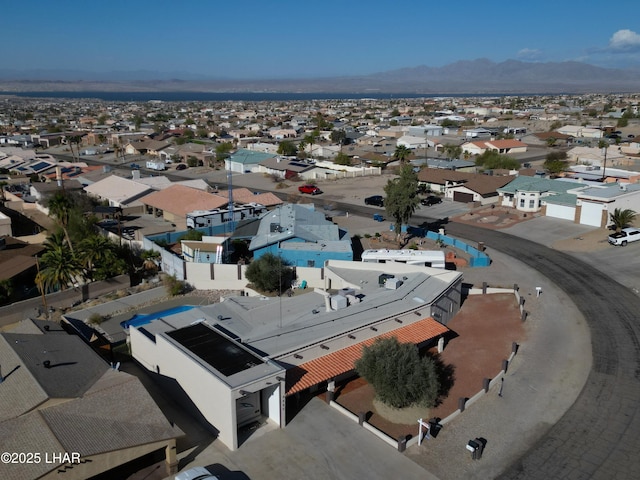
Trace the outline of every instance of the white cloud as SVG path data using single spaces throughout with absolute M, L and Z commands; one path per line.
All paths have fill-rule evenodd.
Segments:
M 541 50 L 535 49 L 524 48 L 517 52 L 517 58 L 521 59 L 530 60 L 536 60 L 540 58 L 541 58 L 542 54 Z
M 640 35 L 630 30 L 626 29 L 622 29 L 614 33 L 609 42 L 609 50 L 622 51 L 640 50 Z

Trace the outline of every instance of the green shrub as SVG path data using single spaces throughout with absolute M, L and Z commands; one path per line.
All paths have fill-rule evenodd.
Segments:
M 424 406 L 428 408 L 434 406 L 440 391 L 440 382 L 435 361 L 430 357 L 421 357 L 417 347 L 410 343 L 401 343 L 394 337 L 377 339 L 371 346 L 363 348 L 362 357 L 356 362 L 355 366 L 357 373 L 370 383 L 375 390 L 376 396 L 381 402 L 394 408 L 402 408 L 414 405 Z
M 175 296 L 180 295 L 188 291 L 187 283 L 181 280 L 178 280 L 175 276 L 171 275 L 165 277 L 165 281 L 167 292 L 170 296 Z

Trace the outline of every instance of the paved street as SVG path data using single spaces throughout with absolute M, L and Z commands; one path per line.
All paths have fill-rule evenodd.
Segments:
M 513 237 L 501 232 L 487 230 L 482 232 L 468 225 L 450 224 L 447 229 L 454 235 L 474 239 L 481 233 L 486 243 L 501 252 L 520 261 L 552 281 L 580 310 L 591 331 L 592 366 L 586 384 L 574 403 L 556 424 L 504 473 L 503 478 L 543 479 L 554 478 L 634 478 L 640 470 L 640 459 L 633 453 L 640 445 L 640 419 L 637 400 L 640 396 L 638 365 L 640 361 L 640 326 L 638 322 L 640 299 L 637 295 L 592 266 L 578 259 L 524 239 Z M 525 419 L 529 412 L 525 410 L 519 414 Z M 574 341 L 569 336 L 565 342 Z

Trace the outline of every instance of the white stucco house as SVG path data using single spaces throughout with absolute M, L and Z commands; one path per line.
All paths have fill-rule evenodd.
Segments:
M 467 152 L 474 155 L 480 155 L 487 151 L 494 151 L 503 154 L 510 154 L 525 153 L 527 150 L 527 145 L 519 140 L 507 139 L 505 140 L 479 140 L 471 142 L 467 142 L 461 145 L 463 152 Z
M 564 195 L 573 190 L 582 187 L 576 183 L 537 177 L 519 176 L 506 185 L 497 189 L 500 199 L 499 204 L 502 206 L 510 207 L 522 212 L 539 212 L 542 208 L 544 200 L 560 195 Z M 573 204 L 578 197 L 573 196 Z
M 462 273 L 453 271 L 394 262 L 385 264 L 329 260 L 322 269 L 322 285 L 301 295 L 268 298 L 252 294 L 225 297 L 221 302 L 205 306 L 186 306 L 179 311 L 159 312 L 151 316 L 131 319 L 125 323 L 132 355 L 137 361 L 154 374 L 177 382 L 221 441 L 232 450 L 239 448 L 242 428 L 266 422 L 281 428 L 286 425 L 286 410 L 289 400 L 295 405 L 300 395 L 312 395 L 323 389 L 334 391 L 336 383 L 354 375 L 354 363 L 360 357 L 363 347 L 382 337 L 394 336 L 404 342 L 412 342 L 420 348 L 442 345 L 449 330 L 446 325 L 459 312 L 462 296 Z
M 514 208 L 522 212 L 542 212 L 545 216 L 567 220 L 579 224 L 602 228 L 611 224 L 610 216 L 616 208 L 640 211 L 640 184 L 612 183 L 603 184 L 598 182 L 572 181 L 521 176 L 513 180 L 510 184 L 498 189 L 500 197 L 500 205 Z
M 577 138 L 588 138 L 599 139 L 603 137 L 604 135 L 603 131 L 597 128 L 591 127 L 586 127 L 574 125 L 566 125 L 556 130 L 560 133 Z

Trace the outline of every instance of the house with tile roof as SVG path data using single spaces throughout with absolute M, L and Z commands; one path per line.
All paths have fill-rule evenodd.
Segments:
M 246 204 L 255 203 L 263 205 L 268 208 L 274 207 L 283 204 L 284 202 L 272 192 L 263 192 L 265 193 L 253 192 L 246 188 L 234 188 L 232 192 L 233 201 L 237 203 Z M 218 191 L 217 194 L 228 198 L 228 192 L 224 191 Z
M 129 214 L 144 213 L 144 205 L 140 199 L 156 190 L 152 186 L 130 179 L 114 175 L 110 175 L 102 179 L 83 188 L 83 190 L 91 197 L 101 202 L 107 201 L 109 206 L 121 208 L 125 215 Z
M 525 153 L 527 150 L 527 144 L 515 139 L 506 139 L 504 140 L 482 140 L 467 142 L 461 145 L 463 152 L 467 152 L 474 155 L 480 155 L 487 151 L 494 151 L 498 153 L 508 155 L 508 154 Z
M 351 241 L 347 232 L 325 218 L 324 213 L 316 212 L 313 204 L 288 204 L 277 207 L 261 216 L 255 236 L 251 240 L 249 247 L 255 260 L 267 253 L 281 256 L 293 266 L 300 266 L 322 268 L 326 260 L 353 260 L 353 251 Z
M 0 477 L 4 479 L 68 478 L 76 480 L 90 478 L 141 457 L 152 455 L 166 458 L 166 476 L 177 471 L 175 440 L 184 433 L 172 426 L 136 377 L 112 368 L 77 336 L 68 334 L 57 323 L 25 320 L 12 331 L 0 333 L 0 364 L 3 370 L 0 385 L 0 450 L 12 452 L 39 452 L 43 457 L 48 451 L 49 457 L 38 462 L 0 463 Z M 51 455 L 66 453 L 73 454 L 68 457 Z
M 507 184 L 515 177 L 506 175 L 489 175 L 456 170 L 450 170 L 438 168 L 431 168 L 427 167 L 420 170 L 417 175 L 419 184 L 424 186 L 432 192 L 443 193 L 445 197 L 455 201 L 467 203 L 470 202 L 480 202 L 480 204 L 498 203 L 498 197 L 497 188 Z
M 576 183 L 554 179 L 524 176 L 518 176 L 506 185 L 497 189 L 500 198 L 499 202 L 501 206 L 511 207 L 523 212 L 539 212 L 542 208 L 542 199 L 548 200 L 552 200 L 551 197 L 562 194 L 576 195 L 574 191 L 582 186 Z M 567 203 L 565 198 L 562 203 Z
M 172 145 L 168 142 L 148 139 L 145 140 L 141 140 L 133 141 L 129 143 L 125 146 L 125 153 L 128 155 L 143 155 L 158 156 L 160 151 Z
M 515 177 L 515 175 L 494 175 L 474 174 L 474 177 L 460 185 L 448 187 L 444 196 L 455 201 L 468 203 L 475 202 L 481 205 L 496 204 L 499 200 L 499 196 L 497 189 L 511 182 Z
M 140 198 L 140 202 L 145 205 L 145 213 L 151 214 L 158 217 L 162 217 L 166 221 L 175 225 L 178 230 L 187 230 L 187 213 L 199 210 L 211 210 L 223 207 L 228 204 L 228 199 L 216 194 L 207 192 L 181 185 L 173 185 L 162 190 L 151 193 Z
M 461 185 L 474 178 L 477 174 L 455 170 L 440 169 L 427 167 L 428 168 L 423 168 L 417 173 L 418 183 L 433 192 L 446 194 L 448 188 Z
M 219 439 L 232 450 L 239 448 L 238 431 L 247 422 L 269 423 L 282 428 L 286 425 L 287 409 L 291 408 L 300 394 L 324 390 L 333 391 L 337 383 L 355 375 L 354 364 L 364 348 L 379 338 L 396 337 L 400 341 L 414 344 L 421 348 L 442 347 L 449 330 L 446 325 L 459 312 L 462 295 L 462 273 L 399 263 L 379 264 L 330 260 L 324 264 L 323 288 L 290 297 L 232 296 L 219 303 L 197 307 L 150 321 L 146 324 L 128 327 L 132 356 L 148 369 L 176 380 L 209 423 L 219 431 Z
M 554 146 L 565 146 L 571 143 L 573 139 L 571 135 L 566 135 L 556 131 L 549 132 L 533 132 L 525 135 L 520 138 L 521 141 L 529 145 L 538 145 L 547 146 L 550 144 Z

